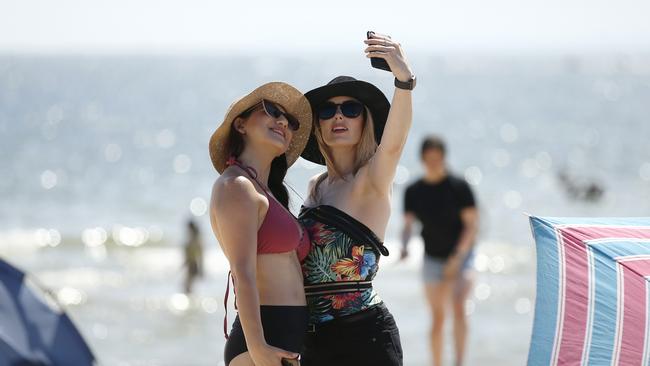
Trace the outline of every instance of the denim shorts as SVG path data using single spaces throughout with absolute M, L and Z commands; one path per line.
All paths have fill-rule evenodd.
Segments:
M 425 254 L 422 265 L 422 278 L 425 283 L 434 283 L 442 281 L 444 277 L 444 268 L 448 260 L 434 257 Z M 472 250 L 466 257 L 461 266 L 461 268 L 458 274 L 459 277 L 464 275 L 471 270 L 473 263 L 474 255 Z

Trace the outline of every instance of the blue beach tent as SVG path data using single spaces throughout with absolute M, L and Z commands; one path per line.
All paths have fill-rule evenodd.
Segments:
M 25 274 L 0 258 L 0 366 L 79 366 L 94 365 L 95 360 L 91 351 L 70 319 L 64 312 L 49 305 L 45 299 L 47 295 L 41 292 L 34 286 L 29 286 Z

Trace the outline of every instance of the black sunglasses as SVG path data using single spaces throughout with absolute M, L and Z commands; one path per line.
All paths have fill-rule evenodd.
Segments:
M 349 100 L 339 104 L 327 102 L 320 106 L 318 111 L 318 115 L 319 119 L 324 120 L 332 118 L 336 115 L 338 109 L 341 111 L 342 115 L 348 118 L 356 118 L 362 113 L 364 109 L 364 105 L 359 102 L 353 100 Z
M 289 128 L 294 131 L 296 131 L 300 128 L 300 124 L 298 120 L 290 114 L 282 111 L 276 104 L 267 100 L 263 99 L 261 102 L 253 106 L 241 114 L 246 114 L 251 113 L 257 109 L 261 106 L 265 113 L 270 117 L 277 119 L 283 116 L 287 119 Z

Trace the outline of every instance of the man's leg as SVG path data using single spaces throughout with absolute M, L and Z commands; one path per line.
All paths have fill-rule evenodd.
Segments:
M 444 351 L 443 343 L 445 312 L 445 308 L 450 298 L 451 289 L 448 282 L 443 281 L 425 283 L 425 292 L 429 304 L 432 317 L 432 323 L 430 333 L 430 345 L 434 366 L 442 366 L 443 355 Z
M 456 366 L 463 366 L 465 349 L 468 331 L 468 327 L 467 318 L 465 312 L 465 303 L 472 287 L 472 278 L 467 274 L 462 274 L 454 281 L 453 288 L 454 288 L 452 296 L 453 300 L 454 332 L 455 348 Z

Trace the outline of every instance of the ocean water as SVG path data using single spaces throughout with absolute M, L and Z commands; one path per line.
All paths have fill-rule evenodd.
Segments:
M 237 97 L 266 81 L 283 80 L 306 92 L 342 73 L 371 81 L 391 96 L 392 76 L 370 68 L 361 54 L 325 56 L 166 55 L 150 56 L 116 55 L 0 55 L 0 256 L 26 270 L 55 294 L 75 321 L 103 365 L 218 365 L 223 358 L 223 296 L 228 265 L 211 233 L 205 210 L 216 174 L 209 161 L 206 144 L 228 105 Z M 435 132 L 448 141 L 450 170 L 470 181 L 480 205 L 481 229 L 477 246 L 475 287 L 465 307 L 471 321 L 467 364 L 522 365 L 526 361 L 535 301 L 535 254 L 526 215 L 571 216 L 647 216 L 650 211 L 650 55 L 414 55 L 410 57 L 419 82 L 414 95 L 414 124 L 395 180 L 392 215 L 386 235 L 387 245 L 397 253 L 403 189 L 421 174 L 417 151 L 422 137 Z M 419 278 L 421 240 L 413 238 L 411 257 L 404 263 L 386 257 L 375 285 L 398 321 L 407 365 L 426 365 L 429 318 Z M 191 215 L 199 222 L 207 254 L 207 273 L 190 298 L 180 295 L 183 223 Z M 292 206 L 296 211 L 305 195 L 307 179 L 322 169 L 301 159 L 290 170 L 286 180 L 293 189 Z M 447 360 L 452 361 L 451 343 L 447 342 Z M 586 194 L 588 186 L 597 186 L 594 195 Z

